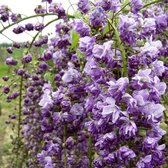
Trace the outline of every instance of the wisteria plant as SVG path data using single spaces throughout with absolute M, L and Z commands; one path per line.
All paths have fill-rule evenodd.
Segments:
M 14 42 L 12 47 L 6 48 L 9 55 L 5 63 L 13 69 L 13 77 L 4 76 L 3 80 L 7 82 L 3 89 L 8 102 L 17 102 L 16 114 L 10 114 L 11 123 L 15 125 L 15 136 L 12 140 L 13 146 L 12 160 L 9 164 L 9 168 L 125 168 L 158 168 L 168 164 L 167 158 L 168 152 L 166 148 L 167 136 L 166 132 L 168 121 L 167 107 L 168 103 L 168 94 L 166 88 L 168 81 L 168 0 L 145 1 L 141 0 L 98 0 L 94 1 L 84 0 L 79 0 L 76 10 L 73 15 L 68 14 L 61 4 L 48 0 L 42 0 L 42 4 L 35 8 L 35 15 L 26 17 L 15 13 L 5 5 L 0 6 L 0 22 L 3 27 L 0 31 L 2 35 L 5 30 L 12 27 L 15 34 L 36 32 L 31 42 L 24 43 Z M 52 15 L 54 19 L 45 24 L 43 22 L 34 24 L 30 23 L 22 24 L 26 20 L 37 17 L 45 18 Z M 41 36 L 41 32 L 55 21 L 55 30 L 53 38 L 47 35 Z M 19 48 L 24 48 L 24 53 L 20 60 L 13 57 L 12 53 Z M 15 87 L 10 82 L 16 80 Z M 75 8 L 74 4 L 70 6 Z

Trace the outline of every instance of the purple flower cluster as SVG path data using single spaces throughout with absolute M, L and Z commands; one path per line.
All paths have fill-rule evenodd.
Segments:
M 59 4 L 52 3 L 52 0 L 41 0 L 49 3 L 49 12 L 55 13 L 61 21 L 56 23 L 55 30 L 55 35 L 50 39 L 45 36 L 32 43 L 35 47 L 40 47 L 45 44 L 45 48 L 36 56 L 28 52 L 23 56 L 19 62 L 22 66 L 14 70 L 21 80 L 20 87 L 24 86 L 24 92 L 20 88 L 20 93 L 15 92 L 8 96 L 8 101 L 11 101 L 19 96 L 23 99 L 21 130 L 25 150 L 27 151 L 26 164 L 29 168 L 39 167 L 50 168 L 124 168 L 128 167 L 137 168 L 152 168 L 159 167 L 165 164 L 166 158 L 166 146 L 164 143 L 164 137 L 166 133 L 161 126 L 166 115 L 164 104 L 164 95 L 167 93 L 166 82 L 168 75 L 168 62 L 165 61 L 168 53 L 168 40 L 166 39 L 168 22 L 168 13 L 165 12 L 166 7 L 165 3 L 150 4 L 150 8 L 143 8 L 144 5 L 141 0 L 132 0 L 123 8 L 124 5 L 118 0 L 98 0 L 94 3 L 90 3 L 86 0 L 80 0 L 78 3 L 78 8 L 84 19 L 69 19 L 65 12 L 64 8 Z M 35 25 L 29 23 L 24 26 L 19 26 L 12 31 L 17 34 L 27 31 L 31 31 L 35 30 L 39 32 L 45 28 L 43 24 L 39 23 Z M 11 57 L 6 59 L 6 64 L 10 66 L 15 66 L 19 63 Z M 11 89 L 7 85 L 3 87 L 3 92 L 7 94 L 11 93 Z M 35 11 L 39 14 L 45 13 L 42 7 L 38 7 Z M 11 114 L 10 119 L 19 119 L 18 115 Z M 12 54 L 12 48 L 7 48 L 8 53 Z M 9 81 L 8 77 L 4 76 L 3 81 Z M 0 11 L 0 17 L 4 13 Z
M 86 14 L 90 9 L 89 1 L 87 0 L 80 0 L 78 3 L 78 9 L 81 13 Z
M 0 21 L 5 22 L 6 22 L 10 20 L 15 23 L 19 20 L 21 19 L 21 15 L 19 14 L 14 13 L 10 10 L 12 9 L 7 8 L 9 7 L 5 5 L 1 5 L 0 8 Z

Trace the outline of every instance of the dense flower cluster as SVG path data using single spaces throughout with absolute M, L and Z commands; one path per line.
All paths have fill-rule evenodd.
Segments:
M 165 60 L 168 55 L 168 42 L 167 38 L 168 22 L 167 2 L 145 4 L 140 0 L 131 0 L 129 3 L 125 4 L 118 0 L 98 0 L 94 3 L 87 0 L 80 0 L 78 3 L 78 9 L 81 15 L 81 19 L 77 19 L 71 16 L 72 19 L 67 15 L 63 7 L 59 4 L 53 3 L 52 0 L 41 0 L 49 3 L 48 10 L 39 5 L 35 10 L 36 14 L 43 14 L 49 12 L 55 14 L 61 21 L 55 25 L 55 36 L 50 39 L 46 36 L 42 37 L 38 40 L 31 42 L 36 47 L 44 46 L 44 50 L 37 56 L 29 53 L 31 45 L 28 43 L 28 51 L 19 61 L 23 67 L 18 67 L 13 71 L 21 78 L 20 92 L 12 92 L 8 86 L 4 86 L 3 91 L 6 94 L 10 94 L 8 100 L 16 99 L 19 95 L 21 101 L 23 100 L 23 108 L 20 108 L 20 117 L 22 114 L 22 122 L 19 121 L 21 131 L 24 144 L 24 148 L 27 152 L 26 157 L 26 165 L 30 168 L 104 168 L 112 167 L 115 168 L 157 168 L 166 163 L 166 147 L 163 141 L 166 132 L 161 127 L 161 123 L 166 116 L 163 97 L 166 93 L 166 82 L 168 75 L 168 64 Z M 13 29 L 14 33 L 19 34 L 25 31 L 41 31 L 46 27 L 41 22 L 34 25 L 29 23 L 24 26 L 19 26 Z M 16 20 L 13 15 L 9 16 L 9 11 L 7 7 L 1 5 L 0 10 L 1 21 L 5 22 L 10 18 Z M 19 63 L 12 56 L 6 59 L 6 64 L 10 66 L 15 66 Z M 10 55 L 14 47 L 6 49 Z M 9 81 L 8 77 L 4 76 L 3 81 Z M 11 115 L 10 118 L 17 119 L 16 115 Z M 16 48 L 21 47 L 15 44 Z

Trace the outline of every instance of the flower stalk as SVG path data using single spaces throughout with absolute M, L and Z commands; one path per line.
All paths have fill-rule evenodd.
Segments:
M 110 23 L 112 22 L 108 19 L 108 22 L 111 26 L 114 31 L 116 37 L 116 41 L 119 49 L 121 53 L 122 59 L 122 76 L 124 77 L 128 77 L 127 62 L 126 52 L 125 51 L 124 46 L 123 46 L 121 41 L 119 32 L 116 27 L 114 23 Z
M 88 141 L 88 148 L 89 146 L 88 151 L 89 164 L 89 168 L 92 168 L 93 155 L 92 148 L 92 136 L 90 133 Z

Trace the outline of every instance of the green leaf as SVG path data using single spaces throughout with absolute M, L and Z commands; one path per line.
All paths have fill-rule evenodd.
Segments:
M 110 31 L 110 27 L 109 24 L 107 24 L 103 31 L 103 35 L 104 35 L 108 32 Z
M 76 18 L 82 19 L 80 18 L 83 16 L 80 11 L 79 12 L 78 10 L 74 12 L 73 16 Z
M 46 72 L 44 76 L 44 78 L 45 80 L 50 81 L 51 85 L 53 84 L 54 80 L 54 73 L 50 72 Z
M 76 48 L 78 45 L 79 40 L 80 36 L 78 33 L 73 30 L 71 32 L 71 41 L 72 39 L 70 49 L 72 50 Z
M 51 76 L 51 72 L 46 72 L 44 76 L 44 79 L 50 81 Z
M 76 53 L 78 57 L 79 62 L 80 61 L 83 60 L 85 55 L 78 50 L 77 49 Z
M 49 66 L 54 67 L 54 63 L 53 60 L 48 60 L 47 63 Z
M 76 51 L 77 55 L 80 65 L 80 71 L 82 72 L 85 65 L 84 61 L 85 63 L 85 55 L 78 50 Z
M 144 136 L 146 136 L 146 133 L 148 129 L 144 127 L 140 127 L 138 128 L 139 130 L 139 135 Z

